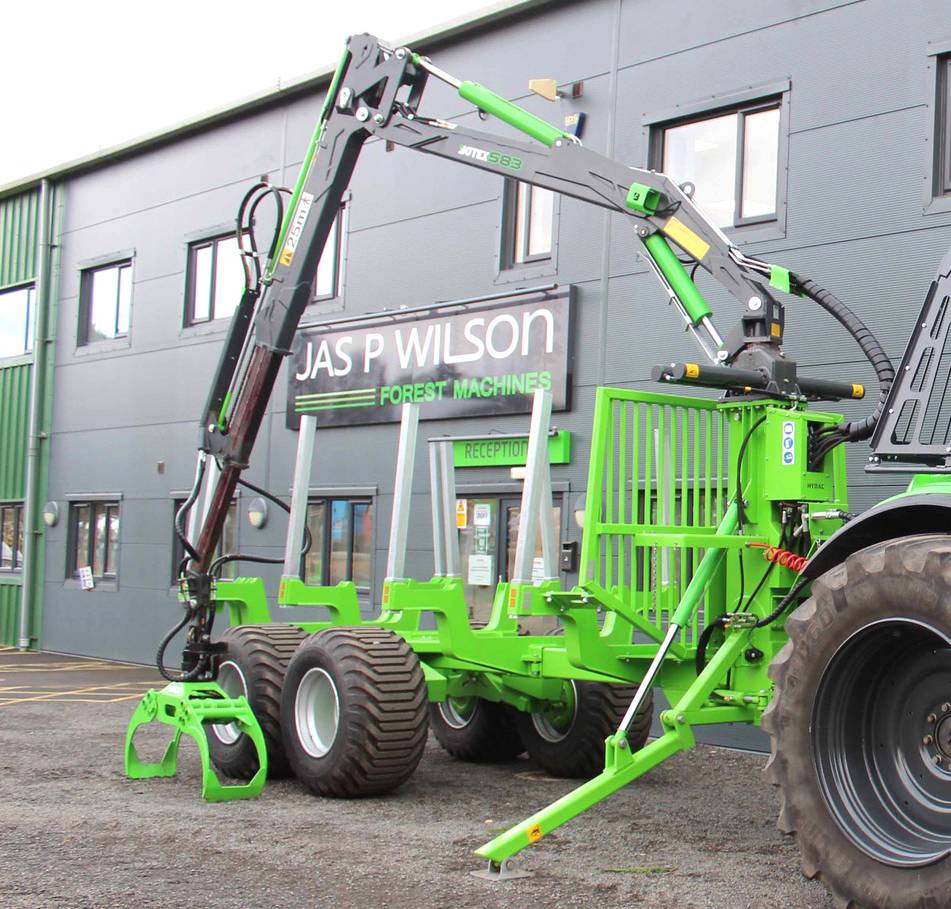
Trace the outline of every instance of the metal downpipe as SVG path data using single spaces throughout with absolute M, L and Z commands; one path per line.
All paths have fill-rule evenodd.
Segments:
M 39 211 L 40 215 L 38 250 L 39 254 L 36 281 L 36 315 L 34 325 L 33 350 L 28 421 L 28 444 L 25 477 L 23 560 L 18 645 L 19 650 L 27 650 L 30 646 L 30 608 L 34 586 L 33 581 L 36 538 L 37 499 L 41 445 L 45 437 L 41 430 L 42 395 L 47 354 L 46 345 L 49 307 L 52 248 L 52 223 L 53 219 L 50 181 L 43 179 L 40 185 Z

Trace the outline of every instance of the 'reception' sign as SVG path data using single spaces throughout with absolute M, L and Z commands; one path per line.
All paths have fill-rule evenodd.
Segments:
M 555 411 L 568 408 L 570 291 L 566 288 L 540 294 L 527 301 L 514 300 L 439 309 L 402 314 L 398 311 L 339 327 L 340 323 L 301 331 L 296 336 L 289 371 L 287 426 L 296 430 L 301 413 L 316 414 L 319 428 L 400 421 L 402 403 L 418 402 L 422 419 L 431 419 L 530 412 L 535 389 L 551 388 Z

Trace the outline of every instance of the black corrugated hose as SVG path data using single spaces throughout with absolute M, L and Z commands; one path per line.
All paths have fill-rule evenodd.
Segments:
M 791 275 L 790 289 L 795 293 L 808 297 L 834 317 L 857 342 L 875 371 L 879 384 L 879 397 L 874 411 L 863 420 L 846 422 L 819 432 L 825 435 L 817 444 L 810 460 L 810 469 L 818 468 L 827 454 L 835 447 L 843 442 L 853 442 L 869 438 L 883 413 L 894 378 L 894 367 L 881 345 L 862 320 L 834 295 L 811 280 Z

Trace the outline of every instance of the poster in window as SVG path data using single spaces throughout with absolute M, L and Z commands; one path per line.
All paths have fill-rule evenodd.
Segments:
M 488 554 L 480 554 L 474 553 L 469 555 L 468 562 L 468 577 L 467 584 L 474 586 L 491 586 L 493 583 L 493 564 L 494 560 L 492 556 Z
M 79 582 L 82 590 L 93 590 L 95 585 L 92 568 L 89 566 L 83 566 L 78 569 Z

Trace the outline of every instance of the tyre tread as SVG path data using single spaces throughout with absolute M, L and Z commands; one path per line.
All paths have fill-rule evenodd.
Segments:
M 321 649 L 347 679 L 348 704 L 341 716 L 341 729 L 347 726 L 344 750 L 329 764 L 316 773 L 294 738 L 291 729 L 285 730 L 292 764 L 302 782 L 316 794 L 347 798 L 381 794 L 397 788 L 412 775 L 421 758 L 428 734 L 427 687 L 417 656 L 401 637 L 385 629 L 356 627 L 336 627 L 323 630 L 308 638 L 300 648 L 300 659 L 306 659 L 311 651 Z M 285 715 L 294 708 L 290 694 L 284 700 Z
M 268 778 L 286 777 L 290 772 L 281 732 L 280 710 L 282 690 L 286 669 L 297 648 L 306 637 L 306 633 L 293 624 L 270 624 L 231 626 L 220 636 L 222 641 L 235 648 L 234 658 L 246 660 L 247 665 L 242 667 L 248 686 L 248 699 L 263 734 L 268 756 Z M 212 761 L 221 772 L 235 779 L 250 779 L 259 768 L 256 750 L 248 737 L 243 735 L 233 745 L 225 745 L 210 730 L 207 737 Z

